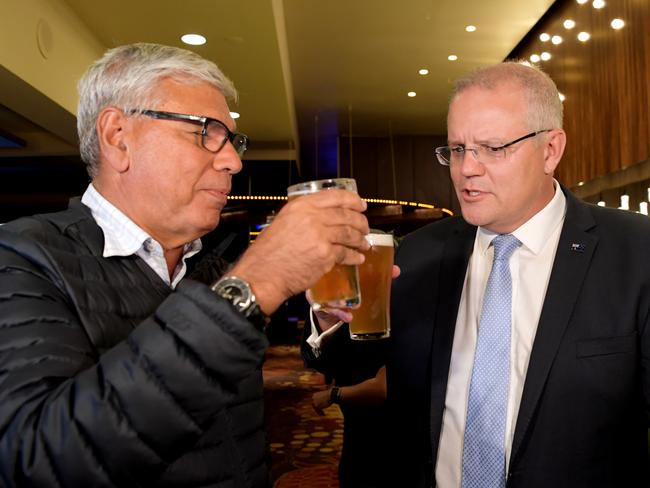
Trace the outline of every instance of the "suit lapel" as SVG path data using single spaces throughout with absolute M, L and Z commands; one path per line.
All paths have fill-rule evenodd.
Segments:
M 432 458 L 435 462 L 440 436 L 452 347 L 457 316 L 469 259 L 473 249 L 476 227 L 465 224 L 452 234 L 446 243 L 442 253 L 438 287 L 439 293 L 435 315 L 431 361 L 431 426 Z
M 525 438 L 554 360 L 580 291 L 598 241 L 598 237 L 586 231 L 596 225 L 586 205 L 578 200 L 563 188 L 567 201 L 567 211 L 541 313 L 528 367 L 512 446 L 511 467 L 516 462 L 519 451 Z

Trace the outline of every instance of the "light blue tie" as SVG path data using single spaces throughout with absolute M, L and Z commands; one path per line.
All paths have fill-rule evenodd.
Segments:
M 505 488 L 505 432 L 507 412 L 512 304 L 512 282 L 509 267 L 510 256 L 522 243 L 512 235 L 506 234 L 495 237 L 492 242 L 494 246 L 494 256 L 493 263 L 485 291 L 470 385 L 463 449 L 462 478 L 462 488 Z

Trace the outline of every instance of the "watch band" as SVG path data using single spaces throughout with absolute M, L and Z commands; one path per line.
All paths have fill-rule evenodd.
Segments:
M 334 386 L 330 389 L 330 402 L 333 404 L 339 404 L 341 400 L 342 396 L 340 387 Z
M 240 313 L 260 330 L 262 330 L 266 324 L 266 316 L 262 311 L 258 304 L 250 286 L 246 281 L 238 277 L 232 276 L 225 276 L 220 279 L 211 286 L 212 291 L 229 302 L 234 309 Z

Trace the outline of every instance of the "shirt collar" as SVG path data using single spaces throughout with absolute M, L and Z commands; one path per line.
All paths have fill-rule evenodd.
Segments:
M 149 253 L 155 242 L 159 245 L 147 232 L 142 229 L 121 211 L 100 194 L 94 187 L 91 182 L 82 197 L 81 202 L 90 209 L 94 219 L 103 232 L 104 236 L 104 242 L 103 257 L 122 256 L 129 256 L 135 254 L 142 248 Z M 187 258 L 199 252 L 202 247 L 200 238 L 184 245 L 183 257 Z
M 553 181 L 555 190 L 554 196 L 546 206 L 521 226 L 511 233 L 527 248 L 534 254 L 539 254 L 548 241 L 548 237 L 557 227 L 563 223 L 566 210 L 566 198 L 558 182 L 554 179 Z M 489 247 L 490 243 L 497 234 L 479 226 L 477 234 L 477 243 L 479 252 L 485 253 Z

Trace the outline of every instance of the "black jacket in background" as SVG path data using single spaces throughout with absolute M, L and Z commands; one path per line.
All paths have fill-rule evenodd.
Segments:
M 17 220 L 0 227 L 0 485 L 4 487 L 234 487 L 262 487 L 268 485 L 263 427 L 261 362 L 267 345 L 266 337 L 203 284 L 185 278 L 174 292 L 137 256 L 102 258 L 103 234 L 86 207 L 75 201 L 67 211 Z
M 344 420 L 344 430 L 342 451 L 339 467 L 339 476 L 341 488 L 369 488 L 388 487 L 384 470 L 388 459 L 388 452 L 386 408 L 384 404 L 363 406 L 340 405 Z M 350 339 L 348 324 L 344 324 L 330 337 L 320 356 L 316 357 L 306 339 L 311 333 L 311 327 L 308 321 L 305 326 L 303 340 L 301 345 L 303 357 L 307 366 L 315 369 L 334 381 L 337 386 L 351 386 L 375 377 L 380 368 L 385 364 L 389 339 L 370 341 L 354 341 Z

